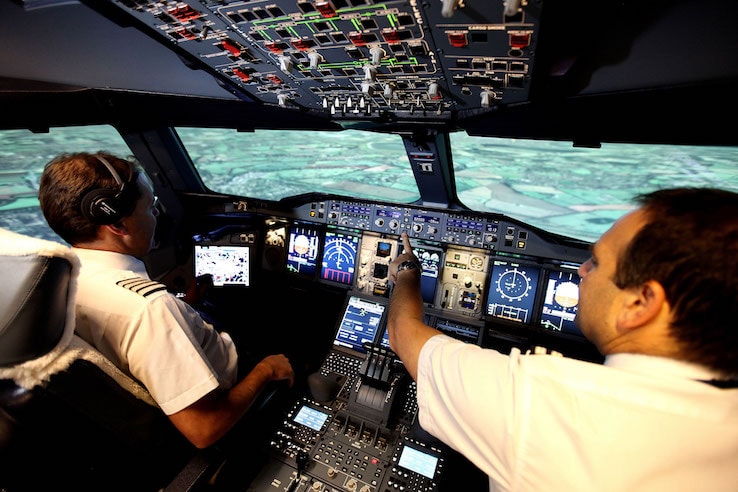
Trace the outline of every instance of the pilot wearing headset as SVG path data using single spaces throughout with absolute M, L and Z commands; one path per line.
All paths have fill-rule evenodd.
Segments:
M 44 216 L 52 229 L 73 247 L 81 262 L 76 301 L 76 332 L 125 372 L 142 383 L 178 430 L 196 447 L 205 448 L 214 444 L 226 435 L 246 412 L 270 381 L 286 380 L 292 386 L 294 373 L 287 358 L 282 354 L 266 356 L 242 379 L 238 379 L 238 353 L 228 333 L 217 331 L 188 304 L 167 291 L 164 285 L 149 278 L 142 259 L 154 246 L 154 237 L 159 211 L 151 180 L 137 163 L 108 153 L 60 154 L 47 164 L 40 179 L 39 198 Z

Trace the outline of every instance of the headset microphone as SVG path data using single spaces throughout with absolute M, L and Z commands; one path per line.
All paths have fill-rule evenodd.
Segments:
M 124 181 L 107 159 L 95 153 L 94 157 L 106 167 L 115 180 L 119 188 L 100 188 L 89 191 L 81 200 L 81 211 L 84 216 L 96 224 L 103 225 L 113 224 L 120 221 L 124 217 L 132 211 L 135 206 L 135 200 L 132 199 L 131 187 L 135 186 L 130 182 L 133 176 L 133 168 L 128 181 Z

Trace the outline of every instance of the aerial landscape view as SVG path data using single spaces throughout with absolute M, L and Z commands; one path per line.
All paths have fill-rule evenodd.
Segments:
M 636 193 L 672 186 L 711 186 L 738 190 L 738 154 L 733 147 L 720 147 L 616 144 L 603 144 L 601 148 L 575 147 L 569 142 L 483 138 L 460 133 L 451 135 L 456 189 L 460 201 L 472 210 L 505 214 L 547 231 L 592 242 L 617 219 L 631 208 L 630 199 Z M 397 136 L 350 130 L 344 132 L 270 131 L 242 132 L 218 129 L 180 128 L 178 132 L 205 185 L 215 191 L 262 199 L 275 200 L 310 192 L 319 192 L 403 203 L 413 203 L 419 196 L 402 142 Z M 37 188 L 42 167 L 58 153 L 106 150 L 123 155 L 131 154 L 126 144 L 111 126 L 54 128 L 48 133 L 33 133 L 26 130 L 0 131 L 0 226 L 30 235 L 59 240 L 46 225 L 38 207 Z M 602 172 L 603 161 L 608 167 Z

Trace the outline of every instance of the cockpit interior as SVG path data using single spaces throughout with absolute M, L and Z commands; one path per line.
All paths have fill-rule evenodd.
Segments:
M 580 265 L 589 258 L 591 243 L 628 209 L 633 194 L 674 185 L 714 186 L 738 191 L 738 133 L 729 121 L 738 111 L 738 3 L 728 0 L 581 1 L 521 0 L 0 0 L 0 227 L 25 235 L 62 242 L 47 226 L 38 206 L 38 182 L 45 163 L 60 152 L 107 151 L 136 158 L 153 180 L 160 211 L 155 248 L 145 260 L 149 275 L 179 297 L 204 274 L 214 282 L 198 309 L 230 334 L 239 348 L 253 357 L 285 352 L 296 369 L 296 379 L 262 439 L 243 443 L 243 457 L 197 453 L 158 490 L 365 492 L 487 490 L 487 476 L 419 426 L 414 384 L 389 346 L 385 322 L 392 289 L 387 266 L 402 250 L 401 233 L 407 232 L 422 266 L 422 290 L 426 322 L 444 333 L 483 348 L 545 352 L 600 363 L 603 358 L 575 325 Z M 14 492 L 37 480 L 0 468 L 14 478 L 0 487 Z M 113 490 L 121 475 L 110 472 L 98 489 Z

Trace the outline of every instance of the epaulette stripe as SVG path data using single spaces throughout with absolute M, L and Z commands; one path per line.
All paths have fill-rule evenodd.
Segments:
M 145 297 L 152 294 L 166 289 L 165 285 L 155 281 L 139 277 L 136 277 L 117 281 L 116 284 L 138 294 Z
M 130 289 L 142 284 L 147 284 L 153 282 L 153 281 L 143 278 L 139 277 L 130 278 L 118 281 L 117 284 L 123 287 Z

